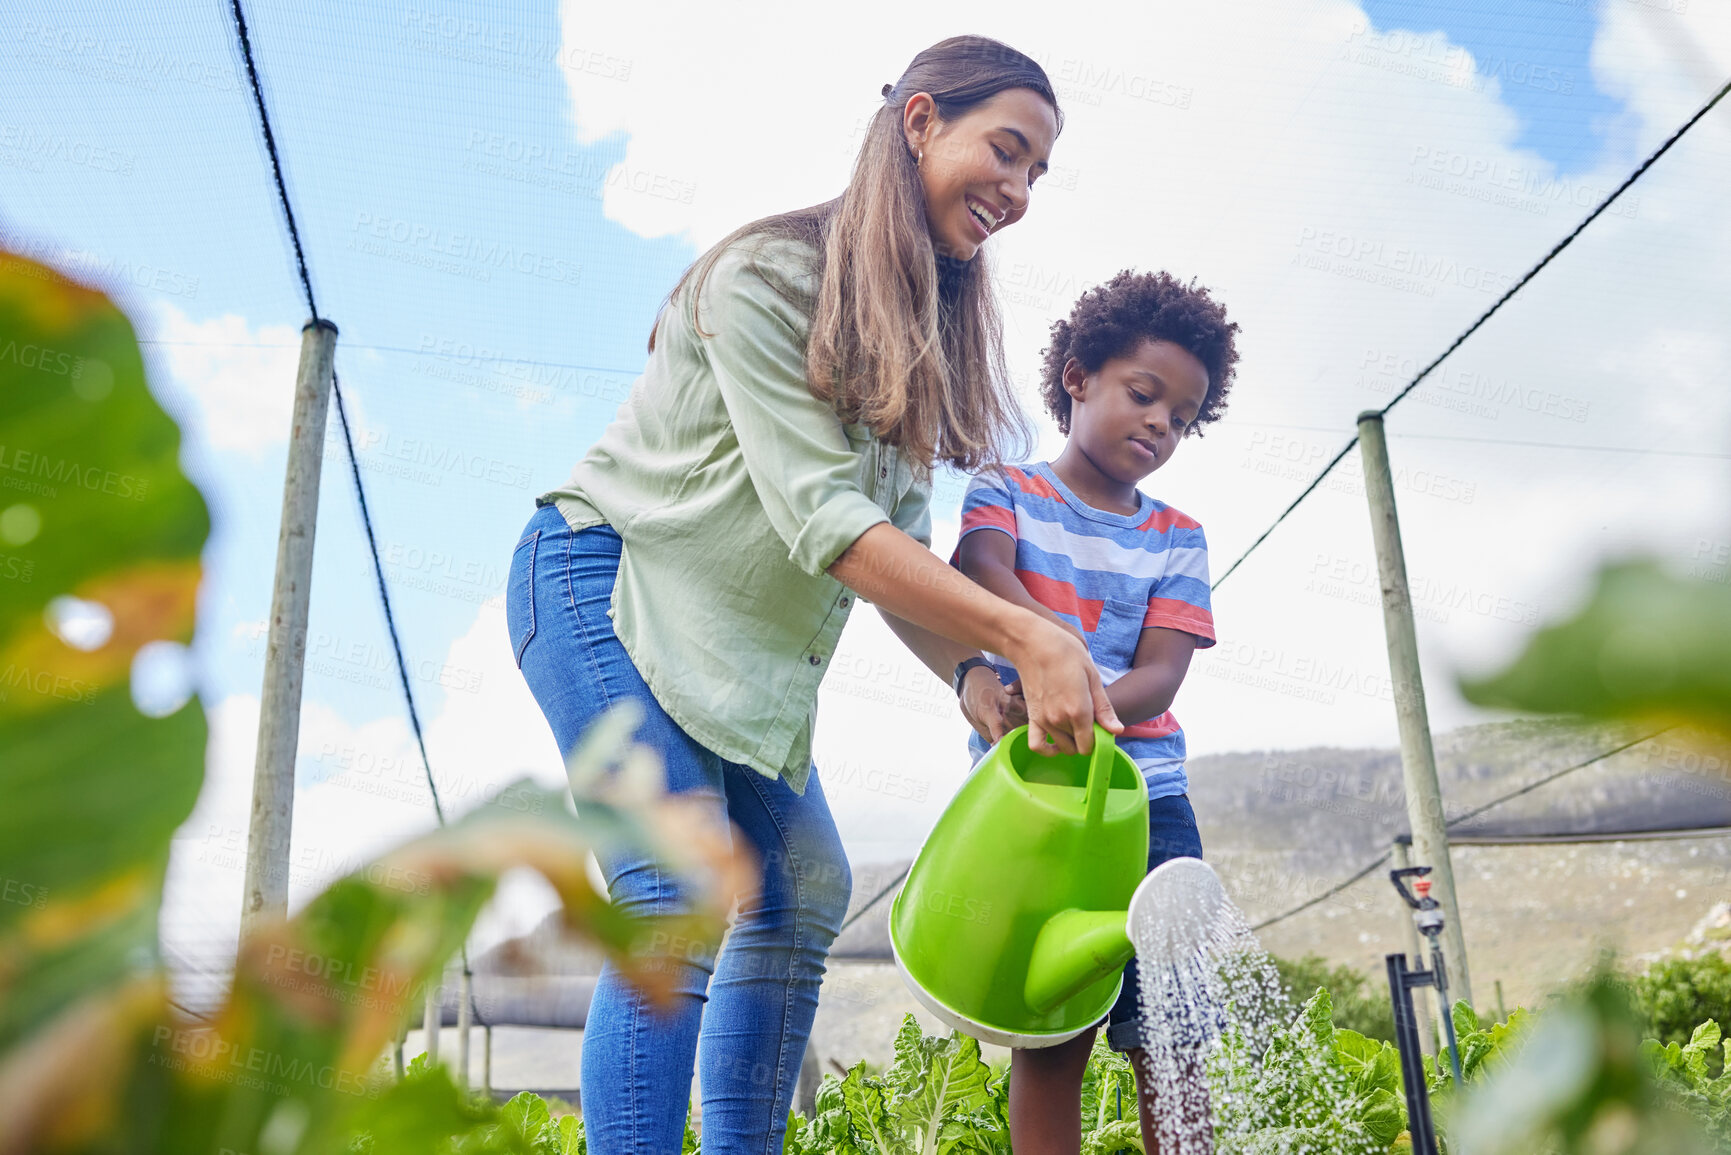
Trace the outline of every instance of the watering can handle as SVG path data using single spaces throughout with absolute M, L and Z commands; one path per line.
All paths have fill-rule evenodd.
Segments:
M 1090 828 L 1099 825 L 1102 819 L 1116 755 L 1115 736 L 1096 722 L 1094 726 L 1094 746 L 1090 761 L 1086 792 L 1086 823 Z

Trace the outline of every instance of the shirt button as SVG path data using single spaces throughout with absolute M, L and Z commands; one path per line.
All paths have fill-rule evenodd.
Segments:
M 850 599 L 846 596 L 841 596 L 838 601 L 838 605 L 842 608 L 847 608 L 850 603 Z
M 818 655 L 812 654 L 808 656 L 808 660 L 811 665 L 816 666 L 821 665 L 823 659 Z
M 887 478 L 889 474 L 889 470 L 887 466 L 880 466 L 880 478 Z

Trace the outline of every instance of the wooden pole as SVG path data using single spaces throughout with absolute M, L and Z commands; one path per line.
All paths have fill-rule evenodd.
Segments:
M 1444 910 L 1443 941 L 1451 998 L 1472 1004 L 1469 970 L 1420 671 L 1414 622 L 1382 415 L 1377 409 L 1359 414 L 1358 427 L 1364 477 L 1378 563 L 1393 695 L 1398 722 L 1408 818 L 1412 830 L 1414 863 L 1431 866 L 1432 893 Z
M 470 1050 L 472 975 L 466 971 L 461 977 L 457 1015 L 458 1048 L 457 1081 L 459 1088 L 464 1091 L 469 1090 L 469 1064 Z
M 286 916 L 295 770 L 318 498 L 337 328 L 327 320 L 312 320 L 304 328 L 295 390 L 259 722 L 241 922 L 243 939 L 262 921 Z
M 423 1029 L 428 1066 L 438 1065 L 440 1037 L 442 1026 L 442 990 L 437 978 L 429 979 L 426 992 L 423 1021 Z

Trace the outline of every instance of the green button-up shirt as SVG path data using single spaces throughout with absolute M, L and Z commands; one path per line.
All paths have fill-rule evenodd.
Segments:
M 695 277 L 665 309 L 648 364 L 616 417 L 561 487 L 541 496 L 539 504 L 554 503 L 574 530 L 608 523 L 624 541 L 611 611 L 616 633 L 660 704 L 692 737 L 727 760 L 744 763 L 803 792 L 809 774 L 817 694 L 855 596 L 824 571 L 864 531 L 886 520 L 930 546 L 930 486 L 898 450 L 861 425 L 843 423 L 830 405 L 811 396 L 804 373 L 806 339 L 818 285 L 818 254 L 811 246 L 784 238 L 748 237 L 723 252 L 701 287 L 701 335 L 693 316 Z

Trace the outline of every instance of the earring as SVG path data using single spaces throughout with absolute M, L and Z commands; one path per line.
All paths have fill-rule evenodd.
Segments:
M 920 166 L 923 159 L 923 152 L 916 150 L 916 167 Z

